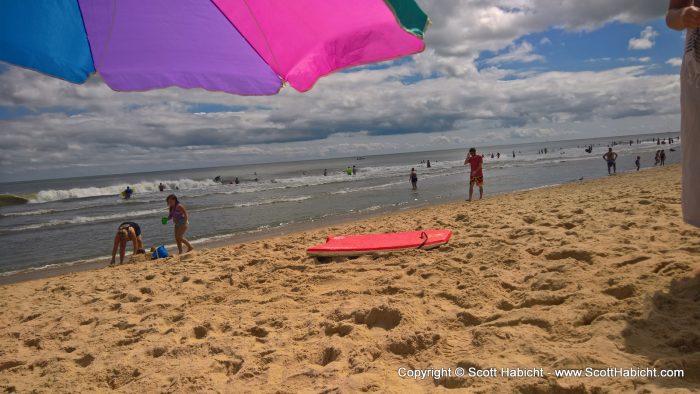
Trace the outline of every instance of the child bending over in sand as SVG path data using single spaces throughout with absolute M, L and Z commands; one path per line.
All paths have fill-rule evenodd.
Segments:
M 186 253 L 194 249 L 187 239 L 183 237 L 188 228 L 188 213 L 184 206 L 180 204 L 176 196 L 171 194 L 166 198 L 166 202 L 169 206 L 170 212 L 167 220 L 173 219 L 175 238 L 179 253 L 182 254 L 182 244 L 184 244 L 188 249 Z
M 143 244 L 140 227 L 137 223 L 131 222 L 124 222 L 119 226 L 113 242 L 112 259 L 111 257 L 110 265 L 114 264 L 117 251 L 119 248 L 120 264 L 123 264 L 127 244 L 129 240 L 132 242 L 134 252 L 133 253 L 134 255 L 144 253 Z
M 700 108 L 700 0 L 670 0 L 667 16 L 667 23 L 670 28 L 677 30 L 686 30 L 686 42 L 681 73 L 681 118 L 682 152 L 682 169 L 683 185 L 682 198 L 684 219 L 689 224 L 700 227 L 700 112 L 697 108 Z

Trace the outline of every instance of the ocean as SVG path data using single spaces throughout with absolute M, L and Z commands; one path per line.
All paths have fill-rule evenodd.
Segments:
M 185 170 L 4 183 L 0 183 L 0 277 L 5 282 L 14 275 L 69 267 L 76 270 L 85 265 L 105 266 L 109 261 L 116 229 L 123 221 L 135 221 L 142 227 L 145 248 L 166 244 L 170 253 L 176 253 L 172 224 L 161 225 L 161 217 L 167 216 L 166 196 L 175 193 L 191 214 L 188 237 L 196 247 L 232 242 L 332 223 L 397 210 L 409 210 L 422 205 L 466 199 L 468 189 L 468 170 L 463 164 L 468 147 L 451 150 L 408 153 Z M 485 192 L 490 195 L 549 186 L 607 176 L 607 168 L 602 156 L 613 141 L 627 142 L 616 146 L 618 172 L 633 171 L 636 156 L 641 156 L 642 168 L 653 167 L 656 149 L 666 149 L 667 165 L 681 162 L 679 144 L 658 146 L 652 139 L 673 137 L 679 142 L 678 133 L 660 133 L 595 139 L 478 147 L 479 153 L 484 154 Z M 419 172 L 418 190 L 412 191 L 409 177 L 412 167 Z M 134 190 L 133 198 L 126 200 L 119 195 L 128 185 Z M 345 168 L 355 165 L 357 175 L 346 175 Z M 589 145 L 595 147 L 590 154 L 583 150 Z M 160 193 L 158 186 L 162 182 L 167 189 Z M 227 184 L 237 178 L 240 184 Z M 225 184 L 213 180 L 219 176 Z M 546 147 L 548 154 L 538 153 Z

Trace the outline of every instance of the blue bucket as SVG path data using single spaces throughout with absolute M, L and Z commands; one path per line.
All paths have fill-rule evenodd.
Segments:
M 161 245 L 160 245 L 153 251 L 152 255 L 152 259 L 167 258 L 169 255 L 165 246 Z

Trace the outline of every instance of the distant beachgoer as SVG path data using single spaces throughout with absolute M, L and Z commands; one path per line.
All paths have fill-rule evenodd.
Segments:
M 352 167 L 348 166 L 346 169 L 346 171 L 345 171 L 347 175 L 352 175 Z
M 660 150 L 657 150 L 655 154 L 655 166 L 658 166 L 660 162 Z
M 696 110 L 700 107 L 700 0 L 670 0 L 667 21 L 669 27 L 676 30 L 686 30 L 686 43 L 681 72 L 681 126 L 682 187 L 682 200 L 684 221 L 700 228 L 700 172 L 700 111 Z
M 607 162 L 609 176 L 611 173 L 611 168 L 616 174 L 616 162 L 618 155 L 618 154 L 613 151 L 613 148 L 609 148 L 609 150 L 603 157 Z
M 415 190 L 417 190 L 417 186 L 418 178 L 415 168 L 412 168 L 409 179 L 412 185 L 412 189 Z
M 659 154 L 660 165 L 663 166 L 665 166 L 666 155 L 665 150 L 661 150 Z
M 497 154 L 497 158 L 500 159 L 500 155 L 501 156 L 499 151 Z
M 327 169 L 324 169 L 323 176 L 327 176 Z
M 158 186 L 159 191 L 162 192 L 165 190 L 165 185 L 161 182 Z
M 430 160 L 427 160 L 426 166 L 427 168 L 431 168 L 431 164 Z
M 475 148 L 470 148 L 467 158 L 465 160 L 464 165 L 470 164 L 470 176 L 469 197 L 468 201 L 472 201 L 474 185 L 476 184 L 479 188 L 480 195 L 479 199 L 483 198 L 483 157 L 479 155 L 478 156 Z
M 492 152 L 491 157 L 492 159 L 496 157 L 495 156 Z
M 238 185 L 240 182 L 239 178 L 237 177 L 235 177 L 234 182 L 234 184 Z
M 117 251 L 119 249 L 120 264 L 123 264 L 125 255 L 126 248 L 128 241 L 132 241 L 133 251 L 133 255 L 144 253 L 143 244 L 140 227 L 137 223 L 131 222 L 125 222 L 120 225 L 114 238 L 112 254 L 110 265 L 114 265 Z
M 516 158 L 516 154 L 514 150 L 512 153 L 512 157 L 515 158 Z
M 127 186 L 125 190 L 123 192 L 123 198 L 126 199 L 130 199 L 133 194 L 133 189 L 130 188 L 130 186 Z
M 167 220 L 173 219 L 174 225 L 175 238 L 179 253 L 182 254 L 182 246 L 183 244 L 188 248 L 187 253 L 194 249 L 188 240 L 183 237 L 188 228 L 188 213 L 184 206 L 180 204 L 177 198 L 173 193 L 166 198 L 166 203 L 168 204 L 170 212 Z
M 641 163 L 641 157 L 639 156 L 638 155 L 635 161 L 635 163 L 637 171 L 640 171 Z
M 352 168 L 352 175 L 356 175 L 357 173 L 357 169 L 355 165 L 353 165 Z

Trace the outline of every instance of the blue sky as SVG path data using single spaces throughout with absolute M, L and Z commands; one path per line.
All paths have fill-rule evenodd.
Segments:
M 12 66 L 0 64 L 0 181 L 47 177 L 77 176 L 114 172 L 117 165 L 120 172 L 219 165 L 454 148 L 497 142 L 511 143 L 672 131 L 678 130 L 679 60 L 683 45 L 681 32 L 668 30 L 663 20 L 665 4 L 656 0 L 588 0 L 492 0 L 418 0 L 433 22 L 427 33 L 425 52 L 403 59 L 343 71 L 322 79 L 310 92 L 302 94 L 287 88 L 274 97 L 239 97 L 225 94 L 173 88 L 143 93 L 113 93 L 96 75 L 83 85 L 75 85 Z
M 511 68 L 518 70 L 529 70 L 534 68 L 541 71 L 597 71 L 624 66 L 645 64 L 632 58 L 652 58 L 648 63 L 655 66 L 647 71 L 651 74 L 678 73 L 678 67 L 666 64 L 667 59 L 678 57 L 683 47 L 682 33 L 668 29 L 661 18 L 640 24 L 613 22 L 599 29 L 591 31 L 570 32 L 559 28 L 551 28 L 543 32 L 534 33 L 518 39 L 515 43 L 517 45 L 523 42 L 531 43 L 534 47 L 533 53 L 542 56 L 545 60 L 527 63 L 518 62 L 506 64 Z M 640 36 L 641 29 L 649 25 L 659 35 L 654 38 L 655 43 L 652 48 L 643 50 L 629 49 L 629 40 Z M 482 53 L 477 62 L 481 67 L 489 67 L 483 62 L 497 55 L 507 52 L 508 48 L 499 51 Z

